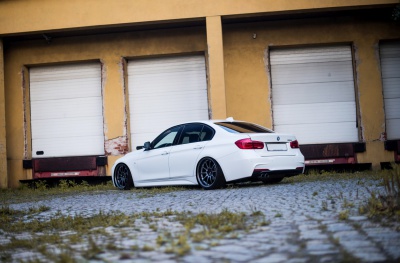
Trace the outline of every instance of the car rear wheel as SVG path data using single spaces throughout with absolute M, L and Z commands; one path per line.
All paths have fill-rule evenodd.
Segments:
M 198 164 L 196 176 L 197 176 L 197 180 L 201 187 L 202 187 L 206 190 L 210 190 L 220 188 L 224 186 L 226 184 L 224 176 L 222 170 L 219 165 L 214 159 L 207 157 L 208 158 L 203 158 Z
M 133 185 L 133 181 L 131 173 L 127 165 L 122 163 L 120 165 L 119 163 L 115 169 L 114 176 L 114 182 L 117 188 L 118 188 L 121 190 L 129 190 Z
M 262 182 L 266 184 L 275 184 L 280 182 L 285 178 L 271 178 L 269 179 L 263 179 Z

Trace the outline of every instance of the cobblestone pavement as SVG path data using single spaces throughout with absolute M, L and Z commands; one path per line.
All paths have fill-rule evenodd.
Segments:
M 132 227 L 107 227 L 106 231 L 111 234 L 119 249 L 105 248 L 92 259 L 77 256 L 77 261 L 88 262 L 152 262 L 293 262 L 400 262 L 400 237 L 399 226 L 372 221 L 358 213 L 358 206 L 367 200 L 370 195 L 366 188 L 380 190 L 375 181 L 353 179 L 351 180 L 336 180 L 268 185 L 257 184 L 237 186 L 219 190 L 205 191 L 198 188 L 192 188 L 182 191 L 146 195 L 146 191 L 122 191 L 114 190 L 93 192 L 30 203 L 12 204 L 10 208 L 22 210 L 35 206 L 49 206 L 50 210 L 37 215 L 42 220 L 56 216 L 81 214 L 89 217 L 100 212 L 120 211 L 126 214 L 132 214 L 145 211 L 151 212 L 164 211 L 218 213 L 226 210 L 250 214 L 260 210 L 269 224 L 260 224 L 248 231 L 237 231 L 235 235 L 216 237 L 199 241 L 188 238 L 189 251 L 185 253 L 172 253 L 165 247 L 156 242 L 161 233 L 184 233 L 185 227 L 169 217 L 157 221 L 158 227 L 154 229 L 149 222 L 138 220 Z M 12 256 L 12 261 L 28 260 L 39 256 L 33 252 L 16 250 Z M 0 244 L 8 243 L 14 234 L 0 231 Z M 97 240 L 98 244 L 106 242 Z

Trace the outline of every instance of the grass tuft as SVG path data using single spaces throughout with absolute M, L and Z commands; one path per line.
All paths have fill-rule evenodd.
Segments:
M 383 191 L 380 192 L 370 191 L 370 197 L 365 205 L 362 206 L 358 209 L 361 214 L 367 214 L 369 217 L 374 218 L 386 217 L 391 218 L 397 221 L 400 221 L 400 164 L 392 164 L 392 169 L 382 171 L 381 176 L 381 186 L 383 186 Z

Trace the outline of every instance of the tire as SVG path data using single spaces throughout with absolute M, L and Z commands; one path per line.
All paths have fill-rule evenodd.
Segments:
M 284 178 L 272 178 L 270 179 L 263 179 L 262 182 L 266 184 L 276 184 L 282 181 Z
M 129 190 L 133 185 L 133 181 L 131 173 L 127 165 L 122 163 L 121 163 L 116 166 L 114 173 L 114 182 L 116 187 L 121 190 Z
M 225 186 L 226 182 L 221 168 L 218 163 L 214 159 L 207 157 L 201 160 L 198 164 L 196 173 L 196 177 L 199 184 L 203 189 L 208 190 L 217 189 L 222 187 Z

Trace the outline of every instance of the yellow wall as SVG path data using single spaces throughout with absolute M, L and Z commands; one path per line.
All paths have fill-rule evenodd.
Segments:
M 221 18 L 222 17 L 216 16 L 214 17 L 207 17 L 206 23 L 207 33 L 208 54 L 209 84 L 208 82 L 210 93 L 209 91 L 209 96 L 212 112 L 212 117 L 215 119 L 226 119 L 226 98 L 225 82 L 224 73 L 223 40 Z
M 224 19 L 251 15 L 262 15 L 266 17 L 277 14 L 290 14 L 354 8 L 366 6 L 373 7 L 396 4 L 399 0 L 297 0 L 220 0 L 115 0 L 111 6 L 108 0 L 77 0 L 65 1 L 43 0 L 21 0 L 17 1 L 0 1 L 0 37 L 5 37 L 68 31 L 77 34 L 95 29 L 116 28 L 120 30 L 127 26 L 135 25 L 138 31 L 97 35 L 54 38 L 50 44 L 42 40 L 21 40 L 13 42 L 4 41 L 4 81 L 2 81 L 2 52 L 0 52 L 0 163 L 5 160 L 5 145 L 7 144 L 7 165 L 0 166 L 0 187 L 16 187 L 20 179 L 32 178 L 31 171 L 22 169 L 22 160 L 31 157 L 29 109 L 28 67 L 34 65 L 98 60 L 103 64 L 103 83 L 104 129 L 106 144 L 115 142 L 127 145 L 128 128 L 127 124 L 124 71 L 126 59 L 133 57 L 171 55 L 176 54 L 204 52 L 207 57 L 209 96 L 213 118 L 222 118 L 231 116 L 272 127 L 272 121 L 268 65 L 268 50 L 269 46 L 312 45 L 343 43 L 352 43 L 355 49 L 357 89 L 360 109 L 361 139 L 367 143 L 367 151 L 357 155 L 359 162 L 371 162 L 375 167 L 381 162 L 393 160 L 393 152 L 384 151 L 381 135 L 385 130 L 381 79 L 380 75 L 378 46 L 379 40 L 400 38 L 399 26 L 388 21 L 382 22 L 364 19 L 339 18 L 286 20 L 252 23 L 220 24 Z M 164 27 L 169 27 L 168 23 L 190 21 L 201 21 L 205 26 L 144 30 L 143 25 L 165 23 Z M 107 175 L 118 155 L 110 154 Z M 9 176 L 2 174 L 6 168 Z M 5 104 L 5 114 L 1 107 Z M 5 90 L 3 98 L 2 91 L 3 85 Z
M 57 38 L 49 44 L 42 40 L 38 41 L 27 41 L 8 43 L 5 52 L 5 79 L 6 85 L 5 92 L 6 96 L 7 145 L 13 145 L 7 149 L 9 172 L 9 185 L 13 187 L 17 186 L 19 180 L 29 178 L 29 172 L 22 170 L 22 159 L 31 157 L 30 146 L 30 130 L 24 131 L 24 109 L 29 110 L 29 105 L 23 106 L 24 93 L 29 95 L 27 81 L 23 86 L 23 77 L 25 66 L 53 63 L 59 63 L 97 60 L 103 62 L 103 92 L 105 136 L 106 143 L 110 140 L 119 140 L 126 142 L 127 129 L 126 122 L 123 69 L 123 60 L 128 58 L 152 55 L 168 55 L 184 53 L 201 52 L 206 52 L 206 33 L 204 27 L 196 27 L 192 28 L 160 30 L 81 37 Z M 109 166 L 106 174 L 110 174 L 110 167 L 116 158 L 109 158 Z M 26 114 L 28 123 L 30 114 Z
M 20 0 L 16 1 L 0 1 L 0 35 L 25 32 L 46 31 L 77 28 L 90 28 L 102 26 L 129 25 L 135 23 L 144 23 L 160 21 L 183 19 L 202 19 L 213 16 L 222 16 L 264 13 L 289 13 L 302 12 L 306 10 L 340 9 L 349 7 L 376 6 L 388 4 L 397 4 L 399 0 L 277 0 L 160 0 L 114 0 L 111 5 L 109 0 L 70 0 L 66 1 L 44 0 Z
M 4 70 L 3 47 L 3 42 L 0 38 L 0 188 L 4 188 L 8 186 L 7 176 L 7 159 L 6 136 L 6 132 L 5 111 L 5 104 L 4 81 Z
M 330 44 L 339 43 L 351 43 L 355 46 L 356 74 L 362 131 L 362 136 L 361 140 L 367 142 L 367 151 L 357 155 L 358 161 L 372 163 L 376 167 L 382 162 L 393 161 L 393 152 L 385 151 L 383 142 L 379 140 L 385 129 L 385 122 L 378 46 L 379 40 L 400 38 L 399 25 L 394 23 L 383 23 L 366 20 L 358 20 L 346 18 L 336 19 L 310 19 L 256 23 L 231 24 L 224 27 L 224 51 L 227 111 L 227 115 L 240 119 L 244 119 L 272 127 L 269 74 L 267 65 L 268 61 L 267 54 L 269 47 Z M 257 37 L 253 38 L 254 32 Z

